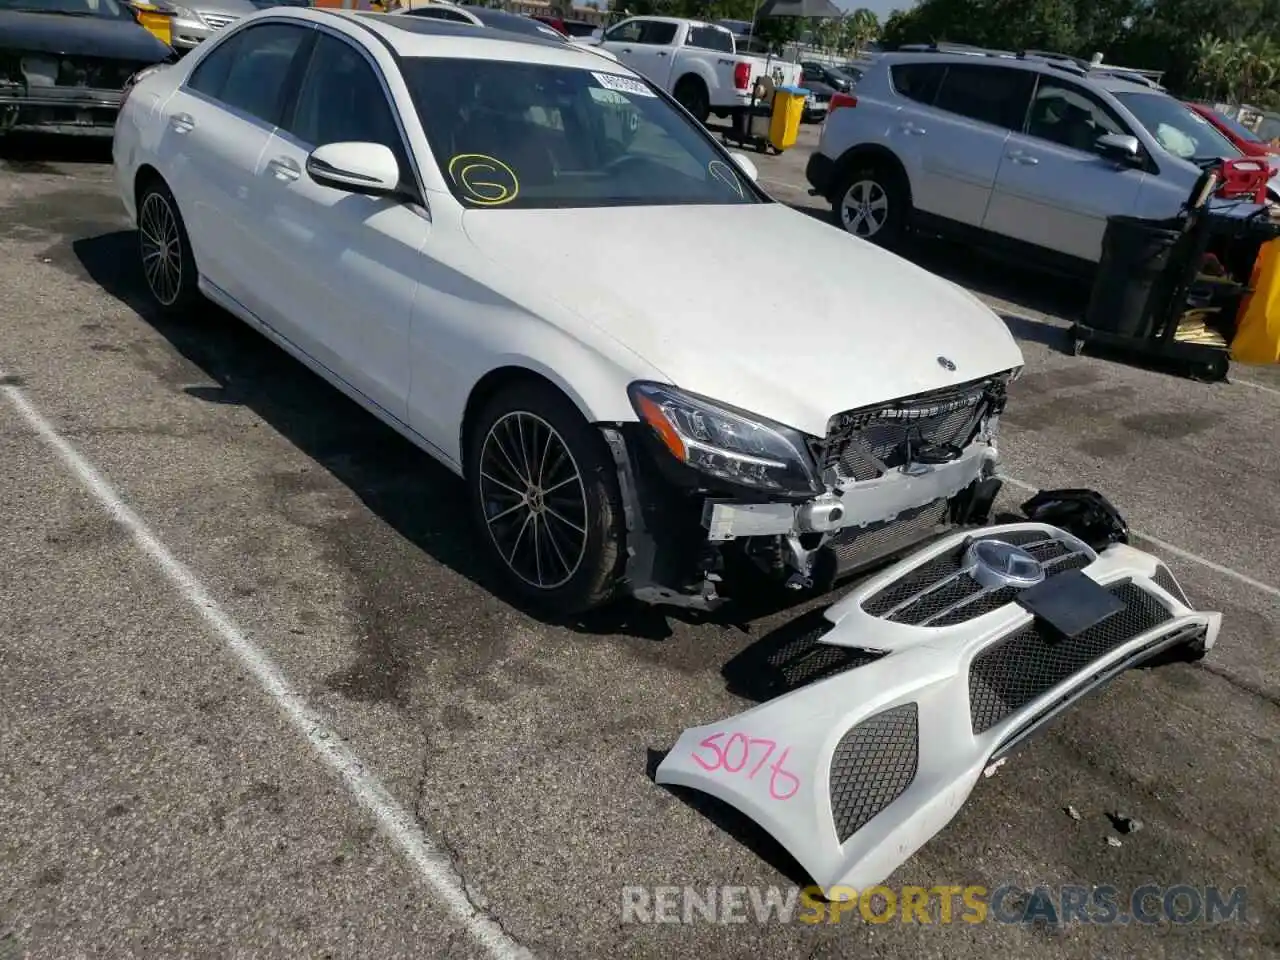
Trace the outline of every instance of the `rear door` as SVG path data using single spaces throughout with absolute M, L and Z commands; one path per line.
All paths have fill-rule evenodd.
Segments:
M 912 204 L 921 211 L 974 227 L 981 226 L 992 194 L 1005 142 L 1014 130 L 1021 128 L 1034 83 L 1034 74 L 1023 70 L 984 64 L 948 64 L 940 72 L 936 64 L 914 63 L 891 66 L 891 76 L 896 90 L 919 105 L 902 110 L 892 122 L 891 138 L 902 150 L 919 158 L 918 170 L 912 180 Z
M 256 251 L 260 234 L 259 197 L 254 172 L 280 115 L 286 85 L 296 58 L 308 49 L 314 32 L 302 25 L 269 22 L 242 29 L 214 47 L 163 108 L 165 126 L 159 151 L 161 163 L 179 205 L 202 276 L 258 317 L 263 317 L 263 291 L 270 288 L 270 277 L 263 277 Z
M 1064 77 L 1041 75 L 1025 123 L 1025 131 L 1012 134 L 1006 142 L 992 198 L 983 226 L 992 232 L 1095 263 L 1099 261 L 1107 216 L 1134 214 L 1149 174 L 1145 170 L 1122 166 L 1097 154 L 1096 139 L 1106 134 L 1134 135 L 1122 118 L 1084 86 Z

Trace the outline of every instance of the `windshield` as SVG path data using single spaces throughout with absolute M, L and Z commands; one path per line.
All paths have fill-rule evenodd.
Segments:
M 1219 122 L 1242 140 L 1253 143 L 1260 143 L 1264 142 L 1253 131 L 1237 120 L 1217 110 L 1211 111 Z
M 443 58 L 406 58 L 402 68 L 432 150 L 455 197 L 470 207 L 555 208 L 644 205 L 737 204 L 768 202 L 702 128 L 663 100 L 648 83 L 608 71 L 604 63 L 599 71 L 526 62 Z
M 96 16 L 111 19 L 120 19 L 133 20 L 132 14 L 118 0 L 0 0 L 0 10 L 21 11 L 83 16 Z
M 1198 163 L 1241 156 L 1241 151 L 1222 134 L 1206 119 L 1176 99 L 1156 93 L 1120 92 L 1114 94 L 1165 150 L 1177 157 Z

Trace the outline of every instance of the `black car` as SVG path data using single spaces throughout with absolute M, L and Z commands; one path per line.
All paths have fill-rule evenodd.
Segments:
M 137 72 L 151 65 L 173 61 L 174 51 L 141 26 L 132 8 L 119 0 L 0 0 L 0 135 L 13 131 L 111 135 L 125 83 Z
M 834 93 L 850 93 L 861 75 L 854 75 L 828 65 L 814 61 L 802 61 L 801 65 L 802 69 L 802 86 L 811 93 L 806 102 L 804 117 L 805 122 L 824 119 L 829 108 L 831 98 Z

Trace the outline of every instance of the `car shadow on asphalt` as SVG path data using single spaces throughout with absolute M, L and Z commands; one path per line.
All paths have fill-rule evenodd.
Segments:
M 71 251 L 92 280 L 135 312 L 217 385 L 182 387 L 188 395 L 210 403 L 244 405 L 356 495 L 375 514 L 416 547 L 488 592 L 500 594 L 500 585 L 479 555 L 469 523 L 469 509 L 462 483 L 452 473 L 244 323 L 211 304 L 204 304 L 199 316 L 175 320 L 160 315 L 147 296 L 136 255 L 136 233 L 124 230 L 73 241 Z M 619 635 L 658 641 L 673 636 L 672 620 L 746 630 L 750 621 L 789 609 L 810 597 L 782 592 L 753 594 L 714 613 L 702 614 L 626 601 L 570 619 L 551 618 L 526 608 L 522 611 L 546 624 L 594 635 Z
M 811 885 L 812 881 L 804 869 L 784 847 L 757 823 L 731 805 L 700 791 L 673 785 L 659 785 L 673 797 L 710 822 L 782 875 L 787 881 L 801 888 Z M 650 748 L 647 756 L 646 773 L 650 781 L 655 781 L 657 769 L 669 752 Z

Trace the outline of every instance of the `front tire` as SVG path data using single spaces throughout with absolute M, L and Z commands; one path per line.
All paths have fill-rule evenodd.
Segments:
M 175 199 L 165 183 L 156 177 L 142 186 L 137 196 L 137 213 L 140 263 L 146 287 L 152 301 L 164 315 L 174 317 L 188 314 L 199 305 L 201 298 L 198 288 L 198 275 L 187 232 Z
M 467 439 L 466 475 L 470 505 L 479 540 L 513 596 L 529 606 L 557 616 L 577 615 L 608 602 L 615 594 L 625 556 L 623 512 L 615 469 L 602 437 L 558 390 L 545 384 L 525 380 L 503 390 L 485 405 Z
M 840 182 L 834 199 L 832 212 L 835 223 L 847 232 L 885 247 L 893 247 L 903 238 L 909 213 L 910 200 L 906 186 L 897 172 L 882 165 L 857 165 L 846 173 Z

